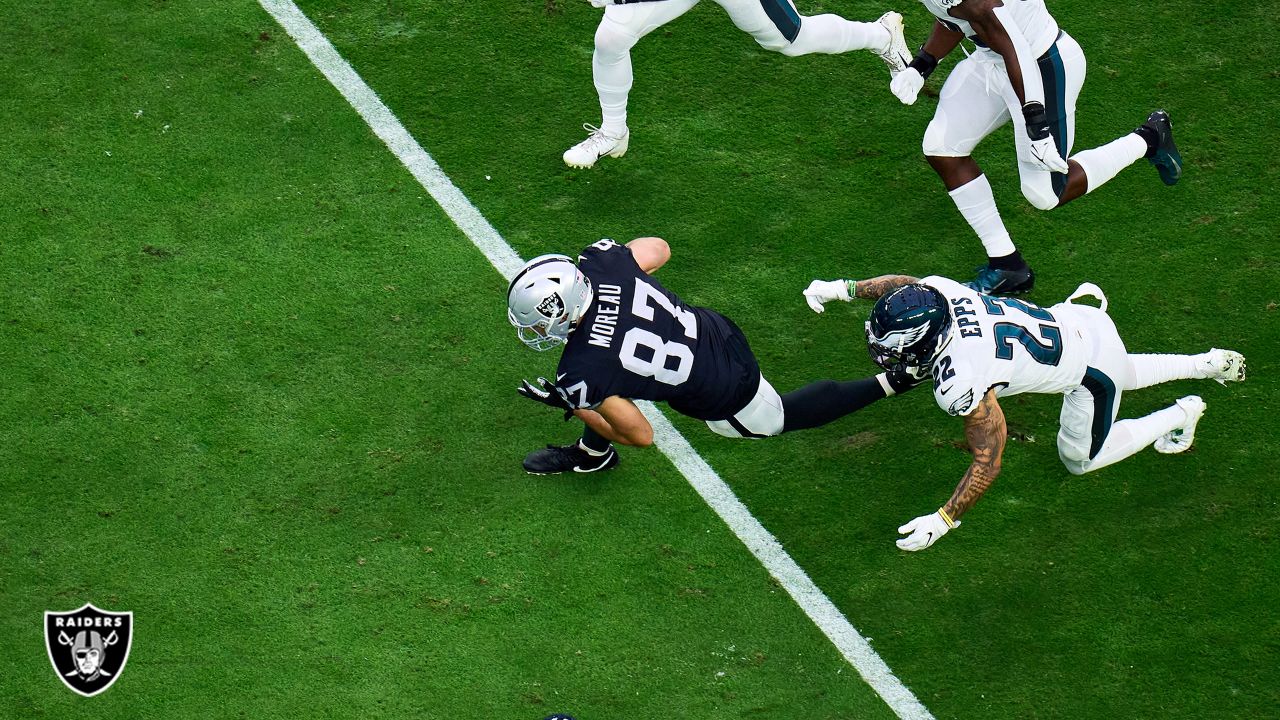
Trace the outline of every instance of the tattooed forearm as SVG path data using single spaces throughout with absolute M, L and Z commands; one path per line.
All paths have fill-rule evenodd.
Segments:
M 905 275 L 883 275 L 871 279 L 855 281 L 849 281 L 851 294 L 862 299 L 878 299 L 883 295 L 899 287 L 917 282 L 917 278 Z
M 992 389 L 984 398 L 971 414 L 965 418 L 965 431 L 973 456 L 972 464 L 948 501 L 942 508 L 954 520 L 958 519 L 969 510 L 994 482 L 1000 471 L 1002 454 L 1007 438 L 1007 431 L 1003 413 Z

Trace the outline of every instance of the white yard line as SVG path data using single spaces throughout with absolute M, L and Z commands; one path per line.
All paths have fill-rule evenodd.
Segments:
M 640 401 L 640 407 L 655 429 L 655 443 L 702 497 L 899 718 L 918 720 L 934 718 L 835 606 L 743 504 L 719 476 L 652 403 Z M 510 279 L 524 262 L 454 184 L 326 38 L 291 0 L 259 0 L 260 4 L 278 21 L 313 63 L 337 89 L 505 279 Z

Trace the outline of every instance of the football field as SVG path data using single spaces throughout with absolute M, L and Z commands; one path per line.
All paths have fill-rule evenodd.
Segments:
M 1187 172 L 1171 189 L 1142 161 L 1087 198 L 1046 214 L 1022 199 L 1007 126 L 977 148 L 1008 227 L 1039 276 L 1032 300 L 1049 306 L 1087 280 L 1102 286 L 1130 352 L 1195 352 L 1227 346 L 1249 357 L 1249 380 L 1234 385 L 1187 380 L 1124 394 L 1121 417 L 1136 417 L 1196 392 L 1209 404 L 1189 454 L 1147 452 L 1088 476 L 1068 475 L 1054 447 L 1060 398 L 1020 395 L 1003 401 L 1011 432 L 1001 477 L 955 532 L 921 554 L 898 551 L 896 527 L 944 502 L 970 463 L 961 423 L 938 409 L 926 389 L 885 401 L 824 428 L 757 442 L 731 441 L 663 408 L 672 428 L 659 449 L 624 449 L 618 469 L 590 476 L 530 477 L 519 466 L 527 451 L 575 438 L 581 426 L 515 395 L 519 379 L 552 374 L 558 353 L 532 354 L 514 338 L 493 253 L 574 253 L 599 238 L 665 237 L 674 251 L 660 279 L 689 302 L 718 309 L 741 325 L 770 380 L 778 389 L 872 374 L 862 329 L 869 301 L 811 313 L 799 293 L 812 279 L 902 273 L 969 278 L 983 252 L 920 154 L 920 139 L 957 52 L 943 63 L 914 107 L 893 98 L 883 66 L 871 53 L 790 58 L 762 50 L 709 1 L 637 44 L 628 155 L 575 172 L 559 156 L 600 116 L 591 82 L 592 35 L 601 12 L 582 0 L 299 0 L 298 7 L 336 51 L 325 68 L 257 1 L 2 0 L 0 320 L 0 718 L 540 718 L 563 712 L 578 718 L 1252 718 L 1280 716 L 1280 586 L 1276 583 L 1280 420 L 1280 202 L 1276 201 L 1280 74 L 1268 42 L 1280 29 L 1270 5 L 1175 1 L 1129 7 L 1091 0 L 1048 0 L 1056 19 L 1084 46 L 1090 69 L 1077 111 L 1076 150 L 1113 140 L 1161 106 L 1171 113 Z M 42 615 L 88 604 L 134 614 L 128 664 L 108 691 L 90 699 L 71 693 L 51 668 Z M 931 20 L 917 2 L 798 1 L 799 10 L 867 20 L 898 9 L 914 49 Z M 321 74 L 345 66 L 360 87 Z

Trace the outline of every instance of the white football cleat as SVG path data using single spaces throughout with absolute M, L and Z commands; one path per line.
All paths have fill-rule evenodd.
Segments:
M 875 53 L 887 64 L 892 77 L 903 71 L 912 60 L 912 56 L 905 41 L 903 17 L 899 13 L 891 11 L 881 16 L 877 21 L 889 32 L 890 40 L 886 48 L 882 51 Z
M 589 131 L 589 138 L 573 146 L 563 154 L 563 160 L 569 167 L 581 169 L 588 169 L 594 166 L 598 159 L 605 156 L 614 157 L 621 157 L 626 153 L 629 143 L 629 130 L 624 130 L 620 137 L 610 136 L 600 129 L 590 124 L 584 124 L 583 129 Z
M 1199 396 L 1187 396 L 1176 401 L 1177 405 L 1186 413 L 1187 419 L 1181 427 L 1175 429 L 1155 440 L 1154 449 L 1158 452 L 1166 454 L 1180 453 L 1190 449 L 1194 440 L 1195 429 L 1206 408 L 1206 404 Z
M 1200 361 L 1200 367 L 1206 373 L 1206 378 L 1213 379 L 1224 385 L 1229 381 L 1243 381 L 1246 376 L 1246 364 L 1244 356 L 1238 352 L 1214 348 L 1207 353 L 1205 359 Z

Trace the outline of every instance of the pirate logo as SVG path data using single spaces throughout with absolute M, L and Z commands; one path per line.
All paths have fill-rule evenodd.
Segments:
M 89 697 L 102 693 L 114 683 L 125 666 L 131 645 L 132 633 L 132 612 L 115 613 L 101 610 L 89 603 L 76 610 L 67 612 L 45 611 L 45 632 L 46 648 L 55 672 L 67 687 L 78 694 Z

